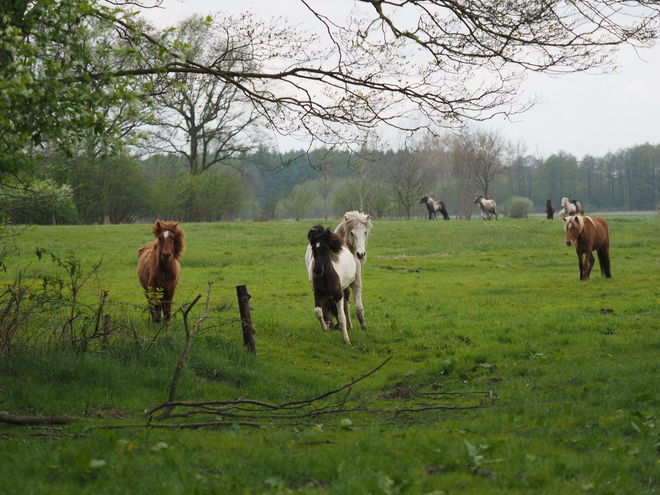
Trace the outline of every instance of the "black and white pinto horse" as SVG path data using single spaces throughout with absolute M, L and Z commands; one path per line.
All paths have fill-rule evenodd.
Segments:
M 364 311 L 362 299 L 362 269 L 366 260 L 366 247 L 370 231 L 372 227 L 370 215 L 357 211 L 350 211 L 345 214 L 343 220 L 336 228 L 334 232 L 344 240 L 355 259 L 356 265 L 355 279 L 351 286 L 353 293 L 356 311 L 357 316 L 363 331 L 367 332 L 367 327 L 364 315 Z M 350 317 L 348 313 L 348 305 L 345 305 L 346 317 L 349 330 L 352 328 Z
M 342 238 L 329 229 L 325 229 L 322 225 L 317 224 L 309 231 L 307 236 L 309 242 L 305 258 L 309 279 L 314 293 L 315 305 L 314 312 L 320 323 L 322 330 L 328 330 L 330 326 L 324 316 L 329 313 L 337 318 L 345 343 L 350 344 L 347 329 L 347 317 L 348 311 L 343 307 L 349 305 L 349 286 L 355 281 L 356 267 L 355 258 Z
M 496 203 L 494 200 L 490 200 L 484 199 L 482 195 L 478 195 L 475 199 L 474 203 L 479 205 L 481 209 L 481 218 L 484 219 L 491 220 L 493 215 L 495 215 L 495 219 L 498 220 L 498 215 L 496 209 Z M 486 214 L 486 218 L 484 218 L 484 214 Z
M 425 204 L 428 210 L 430 220 L 437 219 L 436 212 L 440 211 L 445 220 L 451 220 L 447 212 L 445 203 L 441 200 L 436 201 L 429 197 L 425 195 L 420 199 L 419 204 Z

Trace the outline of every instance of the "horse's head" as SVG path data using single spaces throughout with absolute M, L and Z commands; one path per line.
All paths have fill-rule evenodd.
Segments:
M 581 216 L 569 216 L 567 217 L 563 217 L 564 225 L 566 232 L 566 237 L 565 241 L 567 246 L 571 246 L 576 240 L 582 230 L 584 225 L 583 220 Z
M 159 254 L 162 260 L 166 262 L 169 261 L 173 254 L 174 250 L 174 237 L 173 233 L 169 230 L 164 230 L 158 237 Z
M 475 197 L 474 204 L 476 204 L 480 203 L 483 198 L 483 196 L 479 195 Z
M 157 219 L 152 228 L 152 232 L 157 239 L 159 255 L 163 262 L 168 262 L 173 257 L 178 260 L 184 249 L 183 240 L 184 234 L 182 230 L 178 228 L 178 222 L 162 222 Z
M 365 259 L 366 255 L 366 248 L 368 237 L 371 227 L 370 216 L 356 211 L 347 213 L 344 218 L 344 223 L 345 241 L 349 248 L 360 260 Z
M 308 239 L 312 251 L 313 261 L 313 269 L 314 275 L 319 277 L 323 276 L 325 268 L 332 260 L 337 258 L 338 253 L 345 247 L 345 243 L 341 237 L 330 230 L 325 228 L 321 225 L 317 223 L 308 233 Z
M 419 204 L 426 204 L 428 202 L 429 198 L 429 197 L 425 195 L 420 199 Z

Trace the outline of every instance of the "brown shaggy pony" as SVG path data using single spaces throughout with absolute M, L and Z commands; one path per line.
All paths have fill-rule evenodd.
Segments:
M 179 282 L 180 272 L 180 266 L 179 259 L 184 251 L 184 233 L 178 226 L 178 222 L 165 222 L 157 220 L 152 227 L 152 233 L 157 239 L 142 246 L 138 252 L 138 264 L 137 273 L 139 281 L 143 288 L 149 305 L 149 311 L 154 322 L 161 322 L 161 312 L 165 322 L 169 321 L 174 293 Z
M 576 252 L 578 256 L 580 271 L 580 280 L 584 281 L 588 280 L 595 261 L 592 251 L 596 250 L 598 256 L 601 274 L 607 278 L 611 278 L 611 272 L 609 250 L 609 235 L 607 222 L 603 218 L 597 217 L 593 218 L 586 216 L 577 215 L 563 218 L 566 232 L 566 245 L 570 246 L 575 243 Z

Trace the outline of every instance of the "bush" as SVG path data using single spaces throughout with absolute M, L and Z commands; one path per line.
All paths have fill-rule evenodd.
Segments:
M 529 198 L 516 196 L 512 196 L 503 205 L 504 212 L 507 217 L 518 219 L 527 218 L 529 213 L 533 211 L 533 202 Z
M 9 218 L 13 224 L 32 224 L 45 225 L 68 224 L 79 224 L 80 220 L 77 208 L 73 200 L 73 191 L 69 185 L 58 186 L 54 182 L 47 180 L 30 179 L 25 181 L 20 181 L 16 179 L 7 179 L 0 186 L 0 208 Z

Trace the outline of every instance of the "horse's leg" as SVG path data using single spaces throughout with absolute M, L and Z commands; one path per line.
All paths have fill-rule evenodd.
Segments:
M 333 318 L 331 306 L 328 300 L 322 297 L 321 303 L 321 307 L 323 316 L 325 323 L 328 328 L 333 328 Z
M 161 316 L 160 311 L 161 311 L 158 291 L 151 288 L 146 288 L 145 293 L 148 303 L 149 312 L 153 322 L 158 323 L 161 321 Z
M 322 330 L 325 331 L 330 327 L 326 324 L 324 316 L 324 310 L 322 309 L 323 305 L 322 297 L 319 296 L 318 292 L 314 289 L 315 304 L 314 313 L 320 323 Z
M 340 326 L 340 329 L 342 333 L 344 340 L 345 344 L 350 344 L 350 340 L 348 336 L 347 327 L 346 316 L 344 312 L 344 298 L 342 297 L 338 303 L 338 318 Z
M 165 323 L 169 322 L 171 315 L 171 311 L 173 300 L 174 290 L 168 288 L 163 290 L 162 298 L 160 304 L 162 309 L 163 317 Z
M 583 253 L 578 252 L 577 254 L 578 258 L 580 273 L 580 280 L 587 280 L 586 275 L 586 269 L 587 261 L 584 257 Z
M 364 311 L 362 297 L 362 286 L 361 273 L 362 267 L 360 262 L 358 260 L 356 271 L 356 277 L 355 281 L 352 285 L 354 292 L 354 298 L 356 310 L 356 314 L 362 329 L 365 332 L 367 332 L 367 326 L 364 315 Z
M 592 251 L 589 251 L 588 256 L 588 265 L 586 273 L 586 277 L 585 280 L 587 280 L 590 278 L 590 274 L 592 270 L 593 266 L 595 262 L 595 258 Z
M 607 278 L 611 278 L 611 271 L 609 251 L 609 245 L 605 245 L 597 250 L 601 272 L 601 274 Z
M 344 313 L 346 320 L 348 329 L 352 329 L 352 322 L 350 316 L 350 288 L 346 288 L 343 292 L 344 306 Z

